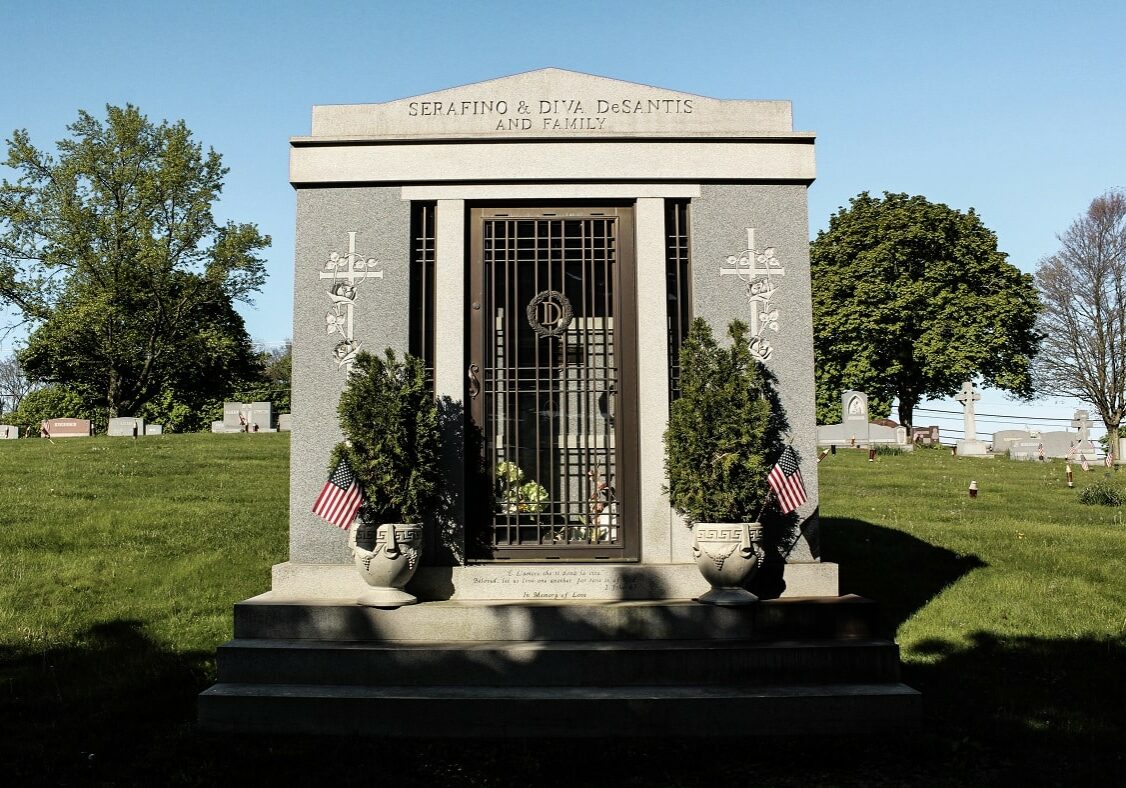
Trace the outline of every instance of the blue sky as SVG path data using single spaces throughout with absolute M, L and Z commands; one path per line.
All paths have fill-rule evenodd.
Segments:
M 810 188 L 811 236 L 826 225 L 830 215 L 861 190 L 909 192 L 961 209 L 976 208 L 1014 264 L 1027 271 L 1055 248 L 1055 237 L 1098 193 L 1126 185 L 1126 46 L 1126 2 L 993 2 L 616 2 L 336 2 L 69 2 L 0 0 L 0 40 L 4 64 L 0 90 L 0 137 L 25 127 L 41 147 L 53 145 L 81 107 L 99 115 L 106 103 L 134 103 L 153 119 L 184 119 L 201 142 L 218 150 L 230 168 L 219 217 L 254 222 L 275 241 L 267 254 L 270 280 L 254 307 L 241 310 L 256 342 L 281 342 L 290 336 L 294 198 L 287 181 L 288 137 L 308 134 L 312 104 L 380 102 L 550 65 L 719 98 L 792 99 L 796 129 L 817 132 L 818 181 Z M 1063 405 L 1030 410 L 987 391 L 988 412 L 1060 415 Z

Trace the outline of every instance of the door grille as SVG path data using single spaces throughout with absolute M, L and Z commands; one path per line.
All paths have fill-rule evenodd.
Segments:
M 485 439 L 485 457 L 493 487 L 491 539 L 495 557 L 576 557 L 576 550 L 590 557 L 611 557 L 625 545 L 618 475 L 621 348 L 619 337 L 619 217 L 614 216 L 544 217 L 489 217 L 480 225 L 483 337 L 478 412 Z

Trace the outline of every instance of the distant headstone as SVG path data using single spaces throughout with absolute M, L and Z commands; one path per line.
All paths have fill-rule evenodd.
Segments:
M 92 433 L 91 422 L 85 419 L 55 418 L 46 421 L 40 426 L 43 437 L 57 438 L 78 437 L 90 437 Z
M 909 451 L 912 446 L 908 441 L 906 428 L 889 419 L 879 419 L 869 422 L 868 396 L 863 392 L 851 390 L 842 393 L 842 424 L 818 426 L 817 431 L 819 445 L 869 447 L 875 445 L 885 445 L 898 446 Z
M 249 404 L 249 431 L 256 432 L 262 432 L 273 431 L 273 422 L 272 403 L 268 401 L 263 402 L 254 402 Z
M 216 433 L 261 432 L 273 432 L 277 431 L 273 426 L 273 418 L 272 403 L 267 401 L 250 403 L 232 402 L 224 402 L 223 421 L 213 422 L 211 432 Z
M 288 413 L 278 414 L 278 425 L 277 427 L 279 431 L 291 431 L 292 423 L 292 416 Z
M 19 426 L 0 424 L 0 439 L 17 439 L 19 436 Z
M 241 402 L 224 402 L 223 423 L 224 427 L 229 428 L 227 431 L 245 431 L 249 423 L 248 417 L 249 413 L 249 409 Z
M 249 423 L 249 408 L 240 402 L 225 402 L 223 410 L 223 420 L 212 422 L 211 432 L 216 433 L 238 433 L 247 431 Z
M 158 424 L 146 424 L 144 428 L 144 434 L 147 436 L 162 435 L 162 425 Z
M 986 443 L 977 439 L 976 434 L 976 420 L 974 403 L 981 399 L 981 393 L 974 389 L 971 381 L 965 381 L 959 393 L 955 395 L 955 399 L 962 403 L 964 408 L 964 438 L 956 443 L 956 454 L 960 457 L 969 456 L 984 457 L 991 456 Z
M 131 417 L 110 418 L 107 429 L 107 435 L 113 437 L 139 437 L 145 435 L 145 424 L 143 419 Z
M 1001 454 L 1009 451 L 1012 446 L 1018 442 L 1030 440 L 1031 436 L 1030 431 L 1020 430 L 1001 430 L 993 434 L 992 445 L 994 454 Z
M 940 431 L 938 425 L 932 425 L 925 427 L 912 427 L 911 432 L 911 436 L 912 442 L 927 445 L 937 445 L 940 441 Z
M 1080 410 L 1075 413 L 1072 424 L 1079 431 L 1073 432 L 1062 430 L 1047 432 L 1035 431 L 1007 430 L 994 433 L 994 453 L 1008 452 L 1011 459 L 1036 460 L 1040 459 L 1041 447 L 1044 459 L 1065 459 L 1094 461 L 1098 456 L 1094 445 L 1089 438 L 1090 422 L 1088 411 Z

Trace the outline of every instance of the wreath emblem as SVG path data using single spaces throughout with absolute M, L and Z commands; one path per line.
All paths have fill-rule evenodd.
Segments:
M 561 292 L 554 290 L 544 290 L 533 297 L 526 307 L 526 318 L 531 327 L 539 337 L 560 336 L 565 332 L 573 320 L 573 308 L 568 298 Z

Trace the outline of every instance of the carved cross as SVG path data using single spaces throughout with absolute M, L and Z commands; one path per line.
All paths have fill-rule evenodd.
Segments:
M 981 400 L 981 393 L 977 391 L 973 388 L 972 382 L 964 382 L 961 390 L 955 395 L 955 399 L 962 403 L 964 407 L 964 436 L 965 440 L 976 440 L 976 428 L 974 402 Z
M 1092 424 L 1089 417 L 1089 412 L 1085 410 L 1077 410 L 1074 415 L 1071 425 L 1077 428 L 1079 433 L 1079 439 L 1080 445 L 1089 438 L 1089 431 Z
M 342 255 L 335 251 L 330 254 L 319 274 L 319 279 L 333 279 L 328 294 L 333 303 L 332 309 L 326 316 L 326 325 L 328 334 L 339 334 L 342 338 L 335 351 L 336 362 L 341 366 L 349 367 L 357 347 L 354 342 L 353 326 L 355 297 L 358 284 L 369 278 L 382 279 L 385 273 L 377 268 L 382 264 L 375 258 L 366 258 L 356 252 L 356 241 L 357 231 L 348 231 L 348 251 Z
M 767 247 L 760 251 L 755 247 L 755 228 L 747 228 L 747 249 L 738 255 L 729 255 L 726 260 L 727 266 L 720 269 L 721 276 L 735 276 L 746 284 L 748 300 L 751 306 L 750 333 L 753 350 L 764 360 L 768 360 L 772 352 L 769 343 L 763 335 L 768 328 L 778 332 L 778 311 L 770 302 L 776 286 L 771 278 L 776 275 L 785 276 L 785 270 L 774 256 L 774 247 Z

